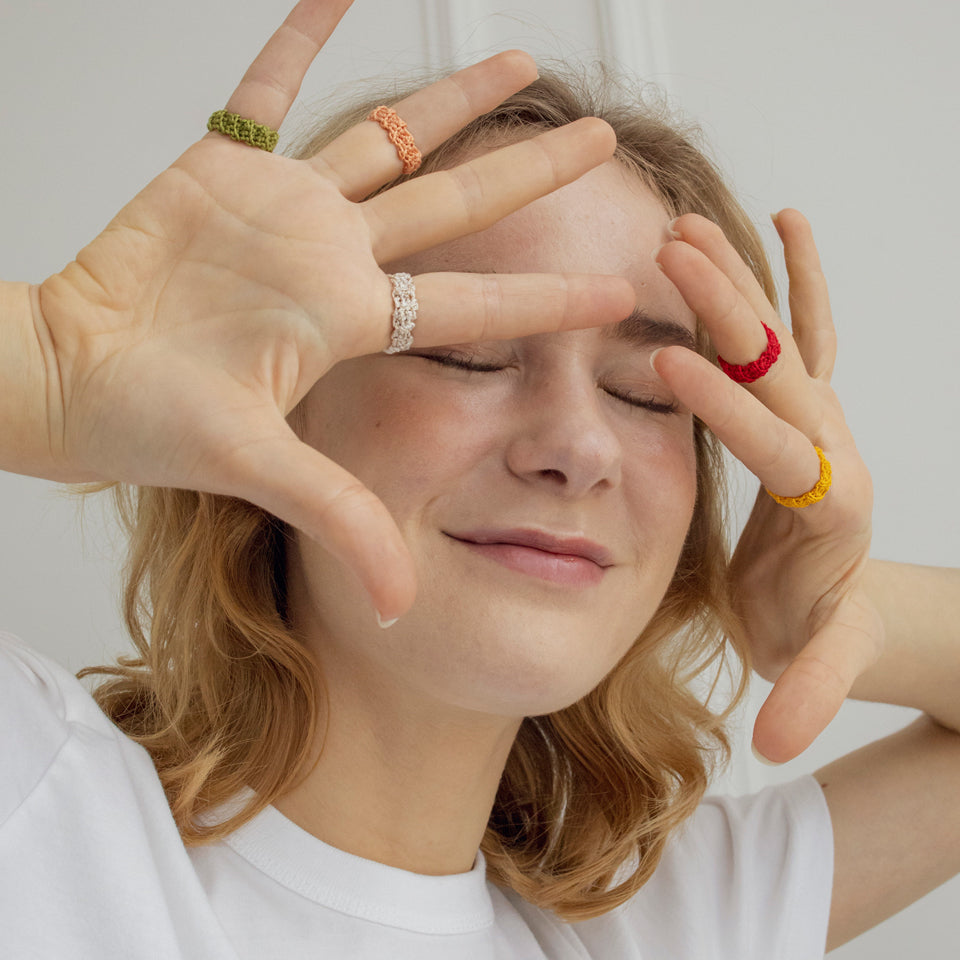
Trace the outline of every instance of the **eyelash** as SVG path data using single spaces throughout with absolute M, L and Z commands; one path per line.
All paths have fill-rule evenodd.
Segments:
M 423 358 L 436 362 L 442 365 L 475 372 L 496 372 L 504 368 L 498 364 L 470 361 L 452 354 L 418 354 Z M 610 396 L 630 406 L 656 413 L 666 415 L 678 412 L 679 406 L 677 402 L 670 403 L 656 400 L 651 398 L 639 400 L 625 395 L 607 391 Z

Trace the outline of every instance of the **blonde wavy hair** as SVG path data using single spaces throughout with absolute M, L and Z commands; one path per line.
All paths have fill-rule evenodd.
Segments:
M 491 881 L 570 922 L 598 916 L 627 901 L 652 875 L 672 831 L 694 811 L 719 760 L 726 763 L 731 749 L 723 725 L 744 691 L 749 666 L 739 627 L 730 605 L 722 455 L 716 440 L 698 421 L 695 425 L 698 489 L 695 511 L 675 574 L 657 612 L 624 657 L 597 687 L 573 705 L 552 714 L 524 719 L 506 765 L 481 846 Z M 305 777 L 324 713 L 322 667 L 293 632 L 287 618 L 285 574 L 289 530 L 267 512 L 242 500 L 184 490 L 111 486 L 130 545 L 124 572 L 124 617 L 138 655 L 80 671 L 77 676 L 106 675 L 93 696 L 120 729 L 150 752 L 186 846 L 217 842 L 257 814 Z M 672 216 L 695 211 L 718 223 L 774 300 L 772 277 L 757 233 L 699 144 L 698 131 L 671 117 L 662 100 L 628 88 L 601 68 L 577 76 L 541 71 L 541 78 L 456 134 L 429 156 L 415 176 L 452 166 L 465 154 L 589 116 L 601 116 L 617 130 L 619 161 L 655 193 Z M 349 107 L 300 140 L 292 155 L 310 156 L 377 106 L 411 92 L 395 85 Z M 736 690 L 724 710 L 708 706 L 724 667 L 732 668 Z M 255 792 L 242 807 L 220 823 L 205 815 L 248 787 Z M 704 702 L 690 691 L 689 682 L 706 671 L 714 684 Z M 713 356 L 701 329 L 700 349 Z

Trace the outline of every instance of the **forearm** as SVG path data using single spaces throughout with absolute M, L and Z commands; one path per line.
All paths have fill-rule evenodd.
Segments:
M 828 951 L 851 939 L 922 897 L 960 871 L 960 813 L 956 799 L 960 794 L 960 737 L 924 716 L 897 733 L 870 743 L 814 772 L 829 806 L 835 844 L 833 889 Z
M 853 698 L 902 705 L 922 710 L 942 725 L 960 732 L 960 570 L 875 561 L 871 560 L 865 573 L 865 590 L 883 618 L 886 634 L 885 650 L 880 660 L 857 680 L 849 694 Z

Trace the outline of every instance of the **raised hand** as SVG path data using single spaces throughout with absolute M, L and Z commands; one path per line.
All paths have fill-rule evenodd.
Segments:
M 814 486 L 821 470 L 814 446 L 821 447 L 832 466 L 833 483 L 823 500 L 798 510 L 780 505 L 762 489 L 733 556 L 734 600 L 748 634 L 755 670 L 775 685 L 755 720 L 754 745 L 765 758 L 782 763 L 804 750 L 833 718 L 857 677 L 876 661 L 883 650 L 883 624 L 860 585 L 871 536 L 872 489 L 869 474 L 859 455 L 830 382 L 835 358 L 836 342 L 826 285 L 809 225 L 799 212 L 785 209 L 776 219 L 789 275 L 792 334 L 773 309 L 753 275 L 716 225 L 694 214 L 682 216 L 672 226 L 676 241 L 666 244 L 658 254 L 658 263 L 706 326 L 721 357 L 737 365 L 755 360 L 767 345 L 761 321 L 775 331 L 783 350 L 765 376 L 749 384 L 738 384 L 703 358 L 681 348 L 666 348 L 655 357 L 656 368 L 680 398 L 771 491 L 785 497 L 799 496 Z
M 144 485 L 182 487 L 247 498 L 320 541 L 358 574 L 383 617 L 398 616 L 411 604 L 415 587 L 409 555 L 386 508 L 350 474 L 299 440 L 284 419 L 317 380 L 340 359 L 382 350 L 390 341 L 392 302 L 391 284 L 379 265 L 485 226 L 611 157 L 616 139 L 605 122 L 589 119 L 480 157 L 462 166 L 409 181 L 364 203 L 362 198 L 401 172 L 397 153 L 378 124 L 364 121 L 308 160 L 296 161 L 209 133 L 144 189 L 72 263 L 33 292 L 34 362 L 12 364 L 27 402 L 18 445 L 11 468 L 63 481 L 115 480 Z M 635 296 L 623 279 L 580 276 L 487 276 L 445 273 L 417 277 L 417 345 L 489 339 L 613 322 L 630 313 Z M 227 104 L 227 109 L 276 129 L 280 126 L 312 61 L 349 5 L 348 0 L 302 0 L 260 53 Z M 512 51 L 461 71 L 395 105 L 424 153 L 534 78 L 536 66 L 525 54 Z

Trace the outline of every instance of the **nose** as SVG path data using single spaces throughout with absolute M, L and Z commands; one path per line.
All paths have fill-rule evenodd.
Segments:
M 595 490 L 610 489 L 620 484 L 623 453 L 620 439 L 612 428 L 604 408 L 603 398 L 592 379 L 582 371 L 553 372 L 545 372 L 525 386 L 521 402 L 517 404 L 517 415 L 506 451 L 507 467 L 513 474 L 527 482 L 545 485 L 553 492 L 570 499 L 581 497 Z

